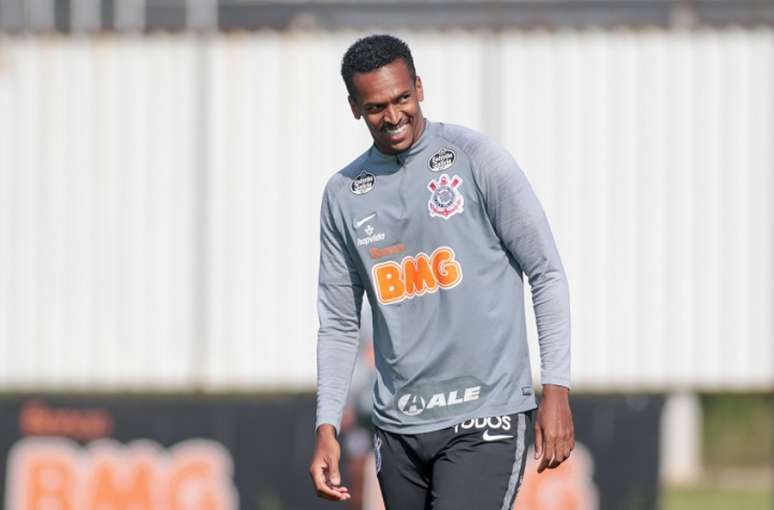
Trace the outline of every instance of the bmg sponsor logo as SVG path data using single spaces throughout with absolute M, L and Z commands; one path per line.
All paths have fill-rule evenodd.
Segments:
M 378 301 L 385 305 L 397 303 L 418 296 L 435 293 L 440 289 L 448 290 L 457 286 L 463 279 L 461 264 L 455 258 L 455 253 L 453 248 L 442 246 L 433 251 L 431 255 L 420 252 L 415 257 L 410 256 L 404 257 L 400 264 L 394 261 L 388 261 L 373 265 L 371 272 Z
M 8 469 L 5 504 L 6 510 L 49 509 L 70 510 L 93 509 L 172 510 L 236 510 L 240 504 L 233 478 L 233 461 L 229 452 L 219 443 L 203 439 L 187 440 L 169 448 L 164 448 L 150 440 L 138 440 L 125 445 L 110 439 L 101 439 L 83 447 L 67 438 L 24 438 L 14 445 L 8 458 Z

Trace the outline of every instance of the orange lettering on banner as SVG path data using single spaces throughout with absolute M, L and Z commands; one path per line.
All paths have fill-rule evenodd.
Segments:
M 372 275 L 378 300 L 383 304 L 397 303 L 414 296 L 437 292 L 438 288 L 450 289 L 457 285 L 462 279 L 462 271 L 459 262 L 454 259 L 455 255 L 453 250 L 448 247 L 439 247 L 429 256 L 421 252 L 414 257 L 408 256 L 403 259 L 400 265 L 393 261 L 387 261 L 373 266 Z
M 8 458 L 8 482 L 5 505 L 6 510 L 40 510 L 49 508 L 59 510 L 233 510 L 238 509 L 238 495 L 232 479 L 233 463 L 227 450 L 213 441 L 195 439 L 186 441 L 166 450 L 151 441 L 137 441 L 125 446 L 111 440 L 100 440 L 84 449 L 68 439 L 52 438 L 29 438 L 16 442 Z
M 61 441 L 54 439 L 19 440 L 10 450 L 7 463 L 7 480 L 5 506 L 6 510 L 39 510 L 45 508 L 54 508 L 58 510 L 80 510 L 74 502 L 77 489 L 78 470 L 70 440 Z
M 176 455 L 171 467 L 169 477 L 169 503 L 165 508 L 172 510 L 218 510 L 229 506 L 229 496 L 222 488 L 221 474 L 227 469 L 219 464 L 208 452 L 189 449 L 180 454 Z M 196 506 L 192 508 L 188 502 L 193 499 L 198 502 Z
M 87 495 L 87 510 L 100 510 L 106 508 L 113 510 L 153 510 L 153 483 L 157 468 L 154 464 L 155 459 L 149 456 L 143 459 L 136 451 L 137 447 L 124 456 L 116 448 L 104 448 L 93 455 L 88 483 L 89 487 Z
M 547 470 L 540 474 L 536 472 L 537 466 L 532 449 L 528 450 L 523 484 L 516 499 L 513 509 L 524 510 L 598 510 L 598 492 L 593 480 L 594 467 L 592 455 L 583 444 L 576 442 L 576 446 L 570 457 L 553 470 Z
M 23 435 L 52 436 L 65 436 L 84 440 L 100 438 L 108 436 L 113 431 L 113 419 L 109 412 L 99 409 L 53 408 L 42 401 L 34 400 L 28 400 L 23 406 L 19 416 L 19 426 Z
M 29 460 L 26 469 L 28 474 L 24 490 L 25 495 L 20 506 L 25 510 L 36 510 L 44 508 L 56 508 L 62 510 L 76 510 L 72 502 L 74 491 L 75 471 L 69 459 L 61 457 L 55 453 L 44 455 Z

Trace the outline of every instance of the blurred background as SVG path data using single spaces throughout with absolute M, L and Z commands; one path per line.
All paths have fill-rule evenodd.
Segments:
M 278 1 L 218 0 L 0 0 L 0 502 L 6 510 L 300 510 L 337 507 L 315 499 L 307 473 L 313 442 L 319 204 L 325 181 L 370 145 L 367 129 L 352 118 L 338 71 L 342 54 L 356 38 L 376 32 L 393 32 L 409 44 L 425 88 L 424 114 L 431 120 L 462 124 L 492 136 L 515 155 L 547 211 L 569 277 L 573 318 L 573 404 L 579 448 L 562 468 L 540 477 L 530 467 L 516 507 L 523 510 L 662 509 L 771 509 L 774 496 L 774 2 L 767 0 Z M 367 329 L 345 433 L 346 476 L 358 496 L 348 508 L 380 509 L 370 465 L 367 411 L 369 335 Z M 534 368 L 539 368 L 533 322 L 530 333 Z

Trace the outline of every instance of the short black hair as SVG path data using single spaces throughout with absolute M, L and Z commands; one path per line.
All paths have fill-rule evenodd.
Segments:
M 416 81 L 416 73 L 412 56 L 408 45 L 400 39 L 391 35 L 383 34 L 376 34 L 359 39 L 349 47 L 343 58 L 341 68 L 341 74 L 350 95 L 354 96 L 353 76 L 357 73 L 364 73 L 372 71 L 389 64 L 398 59 L 402 59 L 408 68 L 412 81 Z

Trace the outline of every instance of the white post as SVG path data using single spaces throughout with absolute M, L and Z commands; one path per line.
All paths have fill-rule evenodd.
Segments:
M 687 392 L 672 393 L 667 398 L 662 416 L 661 429 L 660 475 L 662 483 L 674 485 L 684 485 L 694 483 L 700 478 L 702 469 L 701 446 L 701 409 L 697 395 Z

